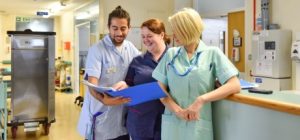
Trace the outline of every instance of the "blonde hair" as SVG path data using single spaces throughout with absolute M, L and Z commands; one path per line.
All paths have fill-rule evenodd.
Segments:
M 197 11 L 194 10 L 190 8 L 183 8 L 183 9 L 179 11 L 173 15 L 169 17 L 169 21 L 171 25 L 171 27 L 178 40 L 181 41 L 182 45 L 189 45 L 193 43 L 199 43 L 200 39 L 200 37 L 204 28 L 204 25 L 200 16 Z

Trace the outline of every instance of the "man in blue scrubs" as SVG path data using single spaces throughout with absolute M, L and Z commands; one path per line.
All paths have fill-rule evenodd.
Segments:
M 130 26 L 130 17 L 128 13 L 119 6 L 109 14 L 108 25 L 109 31 L 109 35 L 106 35 L 101 41 L 90 48 L 87 58 L 86 67 L 86 73 L 89 82 L 99 86 L 112 87 L 118 90 L 126 88 L 125 82 L 119 82 L 124 80 L 129 65 L 134 57 L 140 54 L 133 44 L 125 39 L 128 33 Z M 124 125 L 124 115 L 125 113 L 123 104 L 129 102 L 130 99 L 118 97 L 114 98 L 109 96 L 104 93 L 98 93 L 94 90 L 90 88 L 85 95 L 85 98 L 78 126 L 78 129 L 81 135 L 90 140 L 130 140 Z

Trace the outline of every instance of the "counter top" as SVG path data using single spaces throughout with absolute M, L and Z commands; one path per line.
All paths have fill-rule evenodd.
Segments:
M 250 93 L 246 90 L 242 90 L 241 93 L 235 94 L 228 97 L 226 99 L 233 101 L 257 106 L 271 109 L 279 111 L 297 115 L 300 115 L 300 94 L 295 93 L 292 91 L 276 91 L 272 93 L 274 94 L 264 94 Z

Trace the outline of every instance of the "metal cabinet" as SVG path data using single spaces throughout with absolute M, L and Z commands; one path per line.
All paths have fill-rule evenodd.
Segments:
M 13 137 L 16 137 L 17 125 L 24 125 L 25 131 L 32 131 L 34 127 L 37 128 L 41 122 L 44 126 L 45 134 L 49 134 L 49 128 L 51 123 L 55 121 L 55 97 L 54 99 L 55 93 L 54 82 L 55 72 L 54 63 L 55 59 L 54 55 L 55 51 L 55 43 L 54 32 L 32 32 L 8 31 L 7 34 L 11 37 L 12 51 L 11 62 L 12 69 L 11 102 L 12 120 L 9 122 L 12 127 L 12 131 Z

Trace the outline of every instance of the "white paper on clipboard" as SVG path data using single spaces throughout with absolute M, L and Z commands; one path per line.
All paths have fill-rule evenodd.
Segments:
M 93 84 L 85 80 L 82 80 L 81 82 L 86 85 L 94 89 L 98 92 L 103 93 L 113 92 L 117 90 L 111 87 L 100 87 Z

